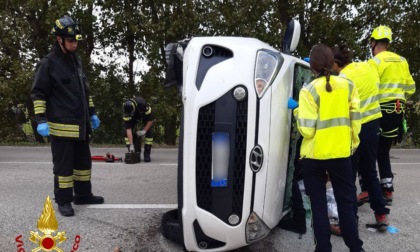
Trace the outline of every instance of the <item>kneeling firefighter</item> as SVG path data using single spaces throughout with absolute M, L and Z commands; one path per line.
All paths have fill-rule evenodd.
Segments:
M 129 152 L 140 152 L 140 144 L 139 137 L 145 136 L 144 145 L 144 162 L 150 162 L 151 160 L 150 155 L 153 142 L 153 132 L 152 128 L 154 117 L 151 108 L 144 98 L 140 97 L 136 97 L 126 100 L 123 105 L 124 115 L 123 119 L 125 126 L 125 140 Z M 144 126 L 142 130 L 135 131 L 135 127 L 140 120 L 142 121 Z

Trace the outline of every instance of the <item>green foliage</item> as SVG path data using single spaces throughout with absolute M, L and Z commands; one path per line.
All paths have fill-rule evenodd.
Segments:
M 391 49 L 407 58 L 418 90 L 420 86 L 420 30 L 419 1 L 388 1 L 347 0 L 343 1 L 321 0 L 310 1 L 290 0 L 264 0 L 257 2 L 249 0 L 234 1 L 188 0 L 183 1 L 155 0 L 134 1 L 72 0 L 0 0 L 1 7 L 0 14 L 0 88 L 0 124 L 0 141 L 25 139 L 16 115 L 17 108 L 24 112 L 25 120 L 33 121 L 33 106 L 29 96 L 35 64 L 50 51 L 54 41 L 50 31 L 55 20 L 65 14 L 69 14 L 81 23 L 84 40 L 79 49 L 89 81 L 99 117 L 102 122 L 101 126 L 95 133 L 94 143 L 123 143 L 121 105 L 125 97 L 142 96 L 150 103 L 156 118 L 155 127 L 155 141 L 170 144 L 176 143 L 181 101 L 175 88 L 166 89 L 162 87 L 165 67 L 164 52 L 165 45 L 185 38 L 190 35 L 199 36 L 232 36 L 255 37 L 277 48 L 281 48 L 283 34 L 288 20 L 295 17 L 301 24 L 301 40 L 294 55 L 307 58 L 313 45 L 323 43 L 333 46 L 344 43 L 353 49 L 355 58 L 365 60 L 371 57 L 368 43 L 371 30 L 381 23 L 392 27 L 394 40 Z M 407 115 L 414 145 L 420 144 L 419 95 L 415 95 L 410 99 Z
M 98 116 L 101 122 L 100 127 L 94 131 L 93 138 L 93 143 L 124 144 L 123 125 L 122 102 L 126 96 L 125 91 L 127 85 L 123 81 L 121 76 L 115 75 L 115 66 L 111 65 L 105 78 L 99 77 L 95 79 L 91 80 L 92 85 L 90 86 L 91 90 Z

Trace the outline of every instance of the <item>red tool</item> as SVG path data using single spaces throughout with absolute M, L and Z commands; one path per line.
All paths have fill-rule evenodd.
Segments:
M 95 156 L 91 156 L 91 160 L 96 161 L 114 162 L 116 161 L 123 162 L 122 157 L 116 157 L 112 154 L 108 153 L 107 152 L 105 156 L 101 156 L 97 155 Z

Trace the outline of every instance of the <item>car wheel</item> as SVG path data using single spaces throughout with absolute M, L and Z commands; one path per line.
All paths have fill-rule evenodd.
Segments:
M 183 240 L 182 229 L 179 221 L 178 214 L 178 209 L 174 209 L 167 212 L 162 216 L 161 227 L 161 232 L 164 237 L 174 242 L 182 245 L 184 244 Z

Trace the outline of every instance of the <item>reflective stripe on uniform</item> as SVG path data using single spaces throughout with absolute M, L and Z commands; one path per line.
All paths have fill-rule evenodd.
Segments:
M 365 118 L 369 116 L 374 115 L 381 112 L 381 108 L 379 107 L 377 107 L 371 110 L 366 111 L 360 114 L 361 116 L 361 118 Z
M 73 182 L 73 176 L 58 176 L 58 184 L 59 188 L 63 189 L 68 188 L 73 188 L 74 183 Z
M 380 180 L 380 183 L 382 187 L 388 188 L 392 188 L 393 186 L 393 178 L 384 178 Z
M 94 107 L 94 105 L 93 100 L 91 96 L 89 96 L 89 107 Z
M 316 126 L 317 120 L 310 119 L 306 119 L 298 118 L 299 124 L 300 127 L 315 128 L 316 128 Z
M 350 112 L 350 119 L 353 120 L 360 120 L 361 118 L 360 112 Z
M 307 89 L 318 107 L 320 106 L 320 100 L 319 95 L 316 90 L 316 89 L 313 85 L 309 86 L 311 84 L 309 84 Z
M 385 132 L 381 131 L 381 133 L 380 133 L 383 137 L 390 138 L 394 138 L 398 136 L 398 128 L 395 128 L 395 129 Z
M 413 85 L 409 86 L 405 85 L 405 89 L 406 91 L 410 91 L 414 92 L 416 88 L 415 85 Z
M 153 138 L 145 138 L 144 140 L 146 145 L 152 145 L 153 143 Z
M 78 125 L 64 124 L 48 122 L 48 124 L 50 128 L 50 133 L 51 135 L 64 137 L 77 138 L 79 137 L 79 127 Z
M 405 89 L 407 85 L 399 83 L 385 83 L 383 84 L 379 84 L 379 88 L 386 89 Z
M 90 181 L 91 179 L 91 170 L 73 170 L 73 177 L 75 181 Z
M 149 105 L 148 108 L 145 112 L 145 115 L 147 115 L 151 113 L 151 108 Z
M 318 130 L 333 127 L 342 126 L 346 126 L 350 127 L 350 119 L 348 118 L 334 118 L 326 120 L 318 121 L 317 122 L 316 129 Z
M 298 118 L 300 127 L 314 128 L 318 130 L 327 128 L 331 127 L 342 126 L 351 126 L 350 119 L 348 118 L 331 118 L 333 119 L 323 120 L 319 120 L 303 119 L 299 119 Z M 351 119 L 356 120 L 360 119 L 360 113 L 351 113 Z
M 126 121 L 130 121 L 132 117 L 123 117 L 123 120 Z
M 363 100 L 360 100 L 360 108 L 368 106 L 370 104 L 379 100 L 378 97 L 378 95 L 373 95 L 375 96 L 371 96 Z
M 401 94 L 393 93 L 383 93 L 378 95 L 379 97 L 379 99 L 390 98 L 401 99 L 405 101 L 405 95 L 400 93 Z
M 44 114 L 46 110 L 46 101 L 42 100 L 36 100 L 32 103 L 34 103 L 34 110 L 35 114 Z

